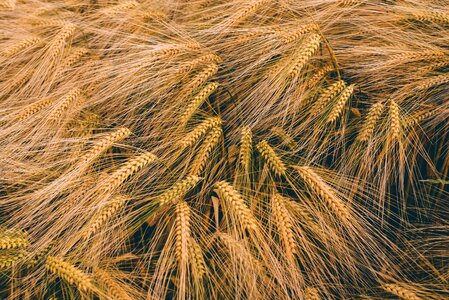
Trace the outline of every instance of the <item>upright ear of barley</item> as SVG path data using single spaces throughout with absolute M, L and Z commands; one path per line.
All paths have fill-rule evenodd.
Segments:
M 320 196 L 326 203 L 331 210 L 342 220 L 346 222 L 350 220 L 350 213 L 344 202 L 334 193 L 333 189 L 324 182 L 319 175 L 314 172 L 311 167 L 305 166 L 295 166 L 295 168 L 304 181 L 306 182 L 313 192 Z
M 291 63 L 291 66 L 288 72 L 288 77 L 293 78 L 299 74 L 309 60 L 319 47 L 321 40 L 321 36 L 317 34 L 312 34 L 304 43 L 304 45 L 299 52 L 294 58 Z
M 282 128 L 280 127 L 276 126 L 271 128 L 271 132 L 281 139 L 282 143 L 291 149 L 295 149 L 298 145 L 297 144 L 291 136 Z
M 168 203 L 173 202 L 179 199 L 186 193 L 191 189 L 197 185 L 201 178 L 194 175 L 189 175 L 184 179 L 174 184 L 172 187 L 165 191 L 159 196 L 155 200 L 161 206 L 167 205 Z
M 240 163 L 244 168 L 247 172 L 249 170 L 250 162 L 251 162 L 252 150 L 252 135 L 251 128 L 248 126 L 244 126 L 241 131 L 240 149 L 239 158 Z
M 346 88 L 346 84 L 343 80 L 339 80 L 331 85 L 321 92 L 319 97 L 312 107 L 312 109 L 311 113 L 314 115 L 319 114 L 327 104 L 339 94 Z
M 401 129 L 400 117 L 400 113 L 398 104 L 393 100 L 391 100 L 390 103 L 389 111 L 390 121 L 390 136 L 392 140 L 395 140 L 399 138 Z
M 70 55 L 62 61 L 58 67 L 58 69 L 56 72 L 56 77 L 60 76 L 68 69 L 73 65 L 78 62 L 81 58 L 89 53 L 89 49 L 85 48 L 77 48 L 73 49 Z
M 97 268 L 96 270 L 95 268 L 94 274 L 95 278 L 99 281 L 107 288 L 107 292 L 109 296 L 113 299 L 120 300 L 133 300 L 120 285 L 105 271 L 101 269 Z
M 189 246 L 190 234 L 190 208 L 186 201 L 180 201 L 176 206 L 175 212 L 176 214 L 175 226 L 176 238 L 176 254 L 178 261 L 181 265 L 185 264 L 188 260 L 189 250 L 190 244 Z
M 383 284 L 381 287 L 387 292 L 405 300 L 422 300 L 422 298 L 418 297 L 414 292 L 407 289 L 401 285 L 395 284 Z
M 103 207 L 97 212 L 93 216 L 87 229 L 84 234 L 84 237 L 87 238 L 94 235 L 103 227 L 107 224 L 107 222 L 116 216 L 124 206 L 128 200 L 128 198 L 122 195 L 116 195 Z
M 214 184 L 215 191 L 219 197 L 220 201 L 222 201 L 227 205 L 228 205 L 231 211 L 236 217 L 240 223 L 245 229 L 250 230 L 257 230 L 257 223 L 249 208 L 247 207 L 243 198 L 232 185 L 225 181 L 221 181 Z
M 184 137 L 180 143 L 181 147 L 188 147 L 194 145 L 200 138 L 202 136 L 210 129 L 214 127 L 220 127 L 222 123 L 221 119 L 218 117 L 211 117 L 209 118 L 208 118 L 198 125 L 190 132 Z
M 449 75 L 447 74 L 442 74 L 444 75 L 433 76 L 426 79 L 420 82 L 417 87 L 418 90 L 423 90 L 449 82 Z
M 310 88 L 311 87 L 312 87 L 320 81 L 330 72 L 334 70 L 334 66 L 331 64 L 327 64 L 319 69 L 306 81 L 305 86 Z
M 436 23 L 445 24 L 449 24 L 449 15 L 445 13 L 433 11 L 428 11 L 424 12 L 413 14 L 413 18 L 419 21 L 423 22 Z
M 83 163 L 90 163 L 98 157 L 108 149 L 115 143 L 125 138 L 131 134 L 131 131 L 127 128 L 121 128 L 114 131 L 95 141 L 93 146 L 81 157 L 80 161 Z
M 75 88 L 70 91 L 66 96 L 61 99 L 53 111 L 49 114 L 48 118 L 50 122 L 59 122 L 61 118 L 64 113 L 71 105 L 76 103 L 78 102 L 82 102 L 83 98 L 81 89 Z
M 305 292 L 305 300 L 321 300 L 322 298 L 320 297 L 318 289 L 310 287 L 306 287 Z
M 206 137 L 198 153 L 195 157 L 194 161 L 191 167 L 190 174 L 196 176 L 200 175 L 204 169 L 212 151 L 218 144 L 223 133 L 221 127 L 214 127 L 211 131 Z
M 219 87 L 218 83 L 213 82 L 208 84 L 203 88 L 203 89 L 199 91 L 188 105 L 181 117 L 180 119 L 181 119 L 182 124 L 186 124 L 195 113 L 197 110 L 214 91 Z
M 206 54 L 202 56 L 193 60 L 184 65 L 181 65 L 176 72 L 177 75 L 182 74 L 187 72 L 193 69 L 198 66 L 209 63 L 217 63 L 221 61 L 220 57 L 214 54 Z
M 52 42 L 50 46 L 50 59 L 53 61 L 61 54 L 65 46 L 66 40 L 70 38 L 70 37 L 74 35 L 77 29 L 77 26 L 73 24 L 67 24 L 61 29 Z
M 10 268 L 20 261 L 25 257 L 25 254 L 22 252 L 19 252 L 15 253 L 11 253 L 3 255 L 0 255 L 0 270 Z
M 17 121 L 22 121 L 28 118 L 46 107 L 50 106 L 54 101 L 54 99 L 50 98 L 44 98 L 27 106 L 22 110 L 19 112 L 16 118 Z
M 316 32 L 320 29 L 319 25 L 315 23 L 311 23 L 309 24 L 301 25 L 293 31 L 283 32 L 281 33 L 280 38 L 281 43 L 286 44 L 292 43 L 302 36 L 307 33 Z
M 294 262 L 294 256 L 296 252 L 296 245 L 294 237 L 293 225 L 290 214 L 286 208 L 283 197 L 279 194 L 275 194 L 272 198 L 271 203 L 272 210 L 277 228 L 278 228 L 280 238 L 284 247 L 286 257 L 292 262 Z
M 5 57 L 11 57 L 17 54 L 21 51 L 27 48 L 30 48 L 39 44 L 40 44 L 44 43 L 42 39 L 38 37 L 30 37 L 11 46 L 5 49 L 1 54 Z
M 157 157 L 153 154 L 149 152 L 145 152 L 136 156 L 129 160 L 124 164 L 117 170 L 110 175 L 106 182 L 101 185 L 100 191 L 105 193 L 110 192 L 117 188 L 127 179 L 147 165 L 155 161 Z
M 194 238 L 190 238 L 189 245 L 189 256 L 191 261 L 193 272 L 199 279 L 203 278 L 206 272 L 206 265 L 202 251 L 199 244 L 198 244 Z
M 354 85 L 349 85 L 351 86 L 346 87 L 343 91 L 339 96 L 337 102 L 331 111 L 328 117 L 327 122 L 329 123 L 333 123 L 334 122 L 339 118 L 343 111 L 346 104 L 352 95 L 354 90 Z
M 242 22 L 246 19 L 252 14 L 262 7 L 271 3 L 273 1 L 271 0 L 253 0 L 245 5 L 243 8 L 236 13 L 230 17 L 231 22 L 231 26 L 234 26 Z
M 381 115 L 384 107 L 384 104 L 381 102 L 377 102 L 371 107 L 366 117 L 359 134 L 358 136 L 358 140 L 364 142 L 368 140 L 372 136 L 374 132 L 375 126 L 380 118 Z
M 259 143 L 258 143 L 256 147 L 259 152 L 261 155 L 265 160 L 267 164 L 270 168 L 277 176 L 281 176 L 281 175 L 285 176 L 287 168 L 286 167 L 280 158 L 275 152 L 271 146 L 267 143 L 268 142 L 264 140 Z
M 46 269 L 50 272 L 54 274 L 68 283 L 74 285 L 81 291 L 85 292 L 92 291 L 94 287 L 89 276 L 74 266 L 68 263 L 59 257 L 49 256 L 46 261 Z

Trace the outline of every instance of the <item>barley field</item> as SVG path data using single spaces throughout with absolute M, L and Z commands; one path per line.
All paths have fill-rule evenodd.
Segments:
M 158 300 L 163 299 L 274 299 L 370 299 L 449 300 L 449 3 L 445 0 L 69 0 L 0 0 L 0 299 Z

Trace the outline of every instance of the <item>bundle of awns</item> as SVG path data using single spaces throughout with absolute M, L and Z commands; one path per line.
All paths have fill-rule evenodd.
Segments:
M 92 300 L 277 299 L 449 299 L 449 2 L 442 0 L 179 0 L 0 0 L 0 299 L 88 299 Z

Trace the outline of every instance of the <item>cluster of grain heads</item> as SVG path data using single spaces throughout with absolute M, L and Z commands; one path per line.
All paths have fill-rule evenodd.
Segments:
M 447 299 L 447 240 L 448 110 L 448 15 L 441 1 L 403 1 L 315 0 L 293 1 L 252 0 L 210 1 L 170 1 L 0 0 L 0 200 L 2 211 L 0 221 L 0 299 L 311 299 L 397 298 L 406 299 Z

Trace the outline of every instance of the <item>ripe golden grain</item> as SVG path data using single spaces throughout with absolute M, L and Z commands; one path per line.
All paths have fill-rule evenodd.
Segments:
M 222 122 L 220 118 L 218 117 L 211 117 L 206 119 L 201 123 L 195 127 L 194 127 L 192 131 L 187 134 L 182 140 L 179 144 L 183 147 L 188 147 L 193 145 L 210 129 L 214 127 L 221 127 Z
M 257 223 L 254 217 L 249 209 L 246 205 L 244 200 L 234 187 L 225 181 L 221 181 L 214 184 L 216 192 L 219 197 L 220 201 L 225 202 L 229 207 L 230 211 L 238 220 L 243 227 L 248 230 L 257 230 Z
M 364 141 L 368 141 L 370 139 L 374 132 L 375 126 L 380 118 L 381 115 L 384 107 L 384 104 L 381 102 L 377 102 L 371 107 L 368 113 L 362 126 L 358 136 L 358 140 L 364 142 Z
M 68 283 L 74 285 L 81 291 L 85 292 L 90 291 L 94 289 L 94 287 L 89 276 L 82 271 L 62 259 L 63 258 L 52 256 L 48 256 L 46 262 L 46 269 L 50 272 L 56 275 Z
M 346 104 L 352 95 L 354 90 L 354 85 L 349 85 L 351 86 L 346 87 L 339 96 L 335 105 L 331 111 L 328 117 L 327 122 L 330 123 L 334 122 L 339 118 L 343 111 Z
M 222 136 L 223 132 L 221 127 L 214 127 L 206 137 L 198 153 L 195 157 L 194 161 L 191 166 L 190 171 L 190 175 L 200 176 L 204 169 L 208 160 L 209 160 L 212 151 L 218 144 Z
M 176 228 L 175 233 L 176 231 L 176 255 L 179 263 L 184 264 L 188 261 L 189 255 L 190 227 L 190 208 L 186 201 L 180 201 L 176 206 L 175 212 L 176 214 L 175 226 Z
M 267 164 L 274 173 L 278 176 L 285 176 L 287 168 L 286 167 L 279 156 L 276 153 L 273 149 L 267 142 L 267 141 L 264 140 L 259 143 L 258 143 L 256 147 L 259 152 L 261 155 L 265 160 Z
M 296 243 L 294 238 L 293 223 L 290 215 L 288 211 L 285 206 L 284 199 L 282 196 L 276 193 L 271 200 L 271 206 L 273 214 L 279 233 L 282 243 L 284 247 L 286 257 L 292 262 L 294 261 L 294 255 L 296 252 Z

